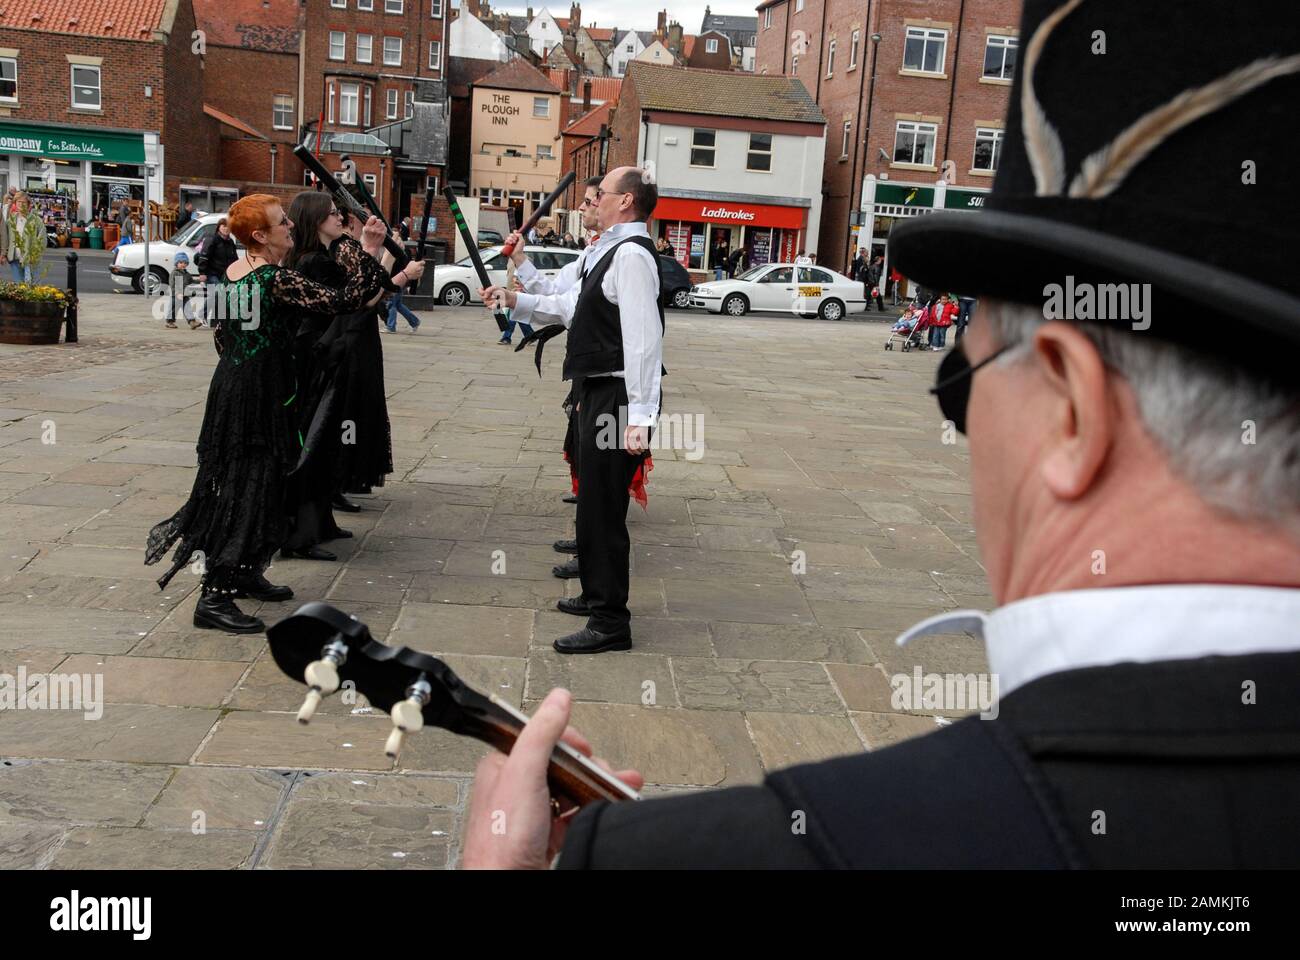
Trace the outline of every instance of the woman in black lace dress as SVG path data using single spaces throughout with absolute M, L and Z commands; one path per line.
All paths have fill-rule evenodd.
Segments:
M 339 259 L 349 279 L 341 291 L 324 287 L 277 265 L 292 246 L 292 224 L 275 197 L 255 194 L 239 200 L 227 214 L 231 229 L 248 250 L 246 256 L 229 267 L 221 291 L 226 312 L 216 333 L 220 357 L 211 381 L 197 448 L 198 471 L 191 496 L 178 513 L 154 527 L 149 534 L 145 563 L 155 564 L 177 543 L 171 566 L 158 581 L 163 588 L 183 565 L 192 563 L 202 574 L 202 594 L 194 615 L 195 626 L 252 634 L 266 629 L 261 620 L 244 614 L 233 601 L 237 596 L 274 601 L 291 597 L 291 588 L 269 584 L 263 574 L 285 534 L 285 477 L 300 455 L 296 410 L 297 388 L 291 349 L 291 311 L 307 308 L 341 314 L 378 299 L 381 283 L 363 262 L 373 258 L 356 245 Z M 377 250 L 383 234 L 382 224 L 376 219 L 366 226 L 366 249 Z

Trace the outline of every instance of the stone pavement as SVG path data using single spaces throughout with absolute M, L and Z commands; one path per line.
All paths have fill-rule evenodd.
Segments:
M 934 729 L 943 718 L 891 709 L 888 677 L 901 672 L 986 670 L 981 644 L 966 636 L 931 637 L 899 650 L 896 632 L 940 610 L 991 604 L 973 543 L 964 441 L 943 444 L 938 410 L 927 393 L 937 356 L 883 351 L 886 326 L 670 313 L 664 412 L 702 418 L 704 451 L 657 450 L 648 512 L 631 505 L 633 651 L 560 658 L 549 642 L 582 622 L 553 611 L 554 599 L 578 585 L 553 579 L 551 541 L 573 534 L 562 445 L 560 347 L 552 347 L 539 381 L 530 356 L 502 349 L 481 309 L 429 312 L 418 335 L 384 335 L 396 474 L 357 514 L 339 516 L 357 538 L 332 544 L 341 562 L 277 561 L 270 576 L 298 592 L 290 604 L 246 604 L 271 623 L 305 600 L 324 598 L 365 620 L 377 638 L 440 654 L 465 680 L 528 710 L 555 684 L 575 692 L 575 721 L 605 758 L 645 772 L 649 793 L 753 783 L 774 767 L 877 747 Z M 83 296 L 80 345 L 0 348 L 0 673 L 102 674 L 105 705 L 98 720 L 70 710 L 0 710 L 0 867 L 445 867 L 457 864 L 470 777 L 485 746 L 435 730 L 412 736 L 396 765 L 383 756 L 387 717 L 331 697 L 308 728 L 293 723 L 304 689 L 278 674 L 262 637 L 236 637 L 191 627 L 197 581 L 187 570 L 160 592 L 142 558 L 147 529 L 181 505 L 192 483 L 195 439 L 215 355 L 207 331 L 166 330 L 146 316 L 139 297 Z

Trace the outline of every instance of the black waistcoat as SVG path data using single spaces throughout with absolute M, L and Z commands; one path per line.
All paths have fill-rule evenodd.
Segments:
M 593 266 L 587 261 L 571 327 L 568 333 L 563 371 L 563 380 L 581 379 L 588 376 L 622 371 L 625 366 L 619 308 L 605 297 L 602 290 L 603 278 L 613 262 L 619 247 L 626 243 L 635 243 L 648 251 L 653 259 L 658 277 L 659 263 L 653 244 L 648 237 L 632 236 L 619 242 Z M 655 297 L 662 330 L 664 322 L 664 313 L 661 298 Z
M 1117 665 L 1067 671 L 1038 679 L 1003 698 L 997 720 L 970 719 L 885 749 L 777 771 L 761 785 L 625 804 L 601 804 L 583 811 L 570 827 L 559 866 L 762 867 L 1278 868 L 1300 866 L 1300 659 L 1300 652 Z

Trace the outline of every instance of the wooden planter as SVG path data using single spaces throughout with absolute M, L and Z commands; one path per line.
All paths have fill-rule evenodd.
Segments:
M 0 343 L 17 344 L 55 344 L 59 342 L 60 330 L 65 318 L 66 305 L 58 302 L 39 302 L 0 300 Z

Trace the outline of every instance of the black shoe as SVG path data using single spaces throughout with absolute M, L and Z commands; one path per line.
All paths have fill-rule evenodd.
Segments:
M 570 540 L 559 540 L 553 543 L 553 548 L 556 552 L 572 554 L 577 554 L 578 546 L 575 538 Z
M 577 494 L 567 494 L 562 497 L 562 501 L 566 503 L 577 504 Z
M 563 564 L 555 566 L 552 571 L 554 576 L 564 579 L 570 579 L 579 577 L 579 562 L 577 557 Z
M 249 577 L 236 584 L 233 596 L 239 598 L 249 598 L 264 601 L 280 601 L 292 599 L 294 595 L 293 590 L 287 585 L 272 585 L 261 573 L 255 576 Z
M 583 596 L 579 595 L 578 597 L 570 598 L 562 598 L 556 602 L 556 609 L 564 613 L 579 616 L 590 616 L 591 608 L 588 601 Z
M 553 646 L 557 652 L 565 654 L 593 654 L 607 651 L 630 650 L 632 645 L 630 631 L 626 630 L 618 633 L 607 634 L 598 632 L 587 627 L 554 641 Z
M 354 537 L 354 535 L 351 531 L 336 527 L 329 537 L 324 538 L 328 540 L 341 539 L 350 539 Z
M 362 511 L 361 506 L 348 500 L 342 494 L 333 496 L 331 503 L 334 509 L 349 513 L 358 513 Z
M 215 629 L 237 634 L 250 634 L 265 632 L 265 623 L 261 620 L 243 613 L 232 600 L 215 595 L 201 597 L 196 607 L 193 619 L 194 626 L 207 629 Z
M 282 548 L 281 557 L 285 559 L 305 559 L 325 561 L 337 561 L 337 556 L 333 553 L 314 546 L 301 549 Z

